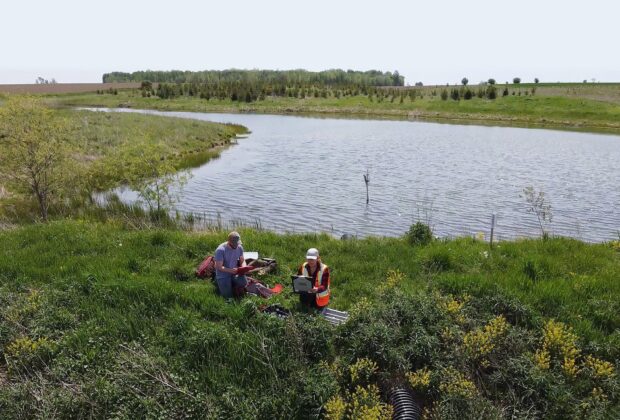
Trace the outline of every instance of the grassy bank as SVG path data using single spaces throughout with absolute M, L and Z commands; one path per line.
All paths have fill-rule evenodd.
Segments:
M 71 155 L 69 159 L 65 160 L 58 172 L 78 174 L 72 180 L 80 191 L 74 191 L 53 209 L 56 213 L 69 214 L 88 204 L 90 194 L 99 189 L 109 189 L 120 185 L 141 174 L 131 173 L 131 156 L 136 156 L 146 150 L 155 152 L 158 158 L 169 163 L 168 167 L 172 171 L 198 166 L 217 156 L 223 148 L 230 144 L 237 134 L 247 133 L 246 128 L 239 126 L 148 115 L 65 110 L 58 110 L 54 112 L 56 118 L 67 120 L 70 128 L 64 141 Z M 13 220 L 31 219 L 36 212 L 27 191 L 21 190 L 8 179 L 0 184 L 0 215 Z M 0 155 L 7 146 L 7 142 L 0 141 Z
M 400 95 L 387 95 L 381 101 L 375 96 L 372 100 L 365 95 L 294 98 L 288 97 L 270 97 L 250 103 L 212 98 L 208 100 L 195 97 L 177 97 L 173 99 L 161 99 L 155 96 L 143 97 L 139 90 L 120 90 L 118 95 L 76 94 L 49 97 L 54 103 L 67 106 L 87 106 L 128 107 L 149 109 L 203 112 L 313 113 L 357 115 L 383 117 L 418 118 L 483 123 L 495 123 L 528 126 L 554 127 L 594 131 L 620 132 L 620 84 L 585 85 L 581 84 L 543 84 L 539 85 L 497 85 L 498 98 L 494 100 L 476 97 L 477 86 L 472 86 L 473 98 L 469 100 L 442 100 L 440 94 L 444 88 L 450 91 L 451 87 L 432 87 L 416 88 L 416 96 L 413 100 L 406 94 L 401 102 Z M 502 96 L 503 88 L 508 90 L 508 96 Z M 409 92 L 404 87 L 396 92 Z
M 533 240 L 501 243 L 492 250 L 485 244 L 467 238 L 414 247 L 397 238 L 339 241 L 324 235 L 282 235 L 250 230 L 242 231 L 245 248 L 279 260 L 279 271 L 264 280 L 271 285 L 286 281 L 311 245 L 320 248 L 324 261 L 333 268 L 333 307 L 351 311 L 351 321 L 337 329 L 301 311 L 289 290 L 272 300 L 292 310 L 294 315 L 283 321 L 257 312 L 264 301 L 253 297 L 229 305 L 216 295 L 213 284 L 193 278 L 195 266 L 223 240 L 225 233 L 187 233 L 171 230 L 126 230 L 118 223 L 61 221 L 0 232 L 0 410 L 6 418 L 40 417 L 297 418 L 310 418 L 344 411 L 353 417 L 389 415 L 384 389 L 401 380 L 413 387 L 429 418 L 526 418 L 613 417 L 619 405 L 620 391 L 616 367 L 620 359 L 620 254 L 617 243 L 592 245 L 569 239 Z

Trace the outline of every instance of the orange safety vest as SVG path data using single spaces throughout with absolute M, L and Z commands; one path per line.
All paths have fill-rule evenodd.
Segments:
M 316 294 L 316 303 L 318 307 L 322 307 L 327 306 L 329 302 L 330 292 L 330 279 L 328 276 L 327 286 L 325 290 Z M 320 264 L 314 278 L 314 287 L 318 288 L 320 286 L 324 271 L 328 266 L 322 263 L 318 263 Z M 307 261 L 302 266 L 302 275 L 306 277 L 310 277 L 307 267 Z

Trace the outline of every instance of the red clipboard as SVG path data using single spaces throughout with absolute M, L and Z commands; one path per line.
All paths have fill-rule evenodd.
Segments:
M 243 266 L 245 267 L 241 267 L 237 268 L 237 275 L 243 275 L 256 269 L 260 268 L 261 267 L 247 266 Z

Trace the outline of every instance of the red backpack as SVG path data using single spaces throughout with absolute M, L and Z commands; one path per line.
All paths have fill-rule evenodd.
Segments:
M 201 278 L 208 278 L 215 279 L 215 261 L 213 256 L 209 255 L 205 257 L 205 258 L 196 270 L 196 277 Z

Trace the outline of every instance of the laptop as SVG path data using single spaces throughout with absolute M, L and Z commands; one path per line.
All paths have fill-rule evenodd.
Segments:
M 312 278 L 304 276 L 292 275 L 291 277 L 293 288 L 294 293 L 300 293 L 307 292 L 313 288 L 312 283 Z

